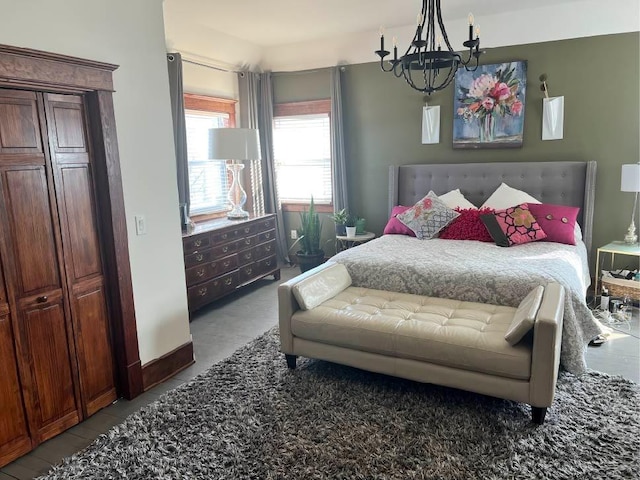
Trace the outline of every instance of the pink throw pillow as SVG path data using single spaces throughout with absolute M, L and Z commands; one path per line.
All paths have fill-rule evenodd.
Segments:
M 491 208 L 475 209 L 468 209 L 456 208 L 455 210 L 461 215 L 455 219 L 440 232 L 438 237 L 444 239 L 469 240 L 475 240 L 485 242 L 492 242 L 493 240 L 486 227 L 482 221 L 480 215 L 493 213 L 495 211 Z
M 382 234 L 394 234 L 407 235 L 415 237 L 416 236 L 414 232 L 396 218 L 397 215 L 403 213 L 411 207 L 398 205 L 398 206 L 393 207 L 391 216 Z
M 547 235 L 542 229 L 530 211 L 527 202 L 516 206 L 501 210 L 496 210 L 494 214 L 489 214 L 481 215 L 481 219 L 495 242 L 499 246 L 508 247 L 515 245 L 522 244 L 544 239 Z
M 555 242 L 572 245 L 576 245 L 575 236 L 575 223 L 580 209 L 576 207 L 548 204 L 529 204 L 529 209 L 548 237 L 543 241 Z

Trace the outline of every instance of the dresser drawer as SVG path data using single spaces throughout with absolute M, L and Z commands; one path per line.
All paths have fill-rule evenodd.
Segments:
M 254 258 L 257 260 L 269 256 L 276 254 L 276 243 L 275 239 L 263 244 L 257 245 L 254 249 Z
M 260 260 L 255 263 L 258 274 L 264 274 L 272 271 L 277 268 L 277 259 L 276 255 L 271 256 Z
M 195 309 L 234 290 L 239 284 L 238 269 L 210 280 L 198 285 L 188 288 L 188 301 L 190 309 Z
M 187 286 L 190 286 L 216 276 L 237 268 L 238 264 L 238 259 L 236 254 L 235 254 L 215 260 L 202 265 L 199 265 L 186 269 L 186 276 Z
M 237 241 L 236 243 L 238 251 L 249 248 L 257 244 L 258 240 L 257 236 L 253 235 L 242 239 Z
M 269 230 L 258 234 L 257 244 L 258 243 L 264 243 L 271 240 L 276 238 L 275 234 L 275 230 Z
M 189 268 L 190 267 L 198 265 L 202 265 L 208 262 L 214 258 L 215 254 L 211 248 L 207 250 L 199 251 L 191 254 L 185 255 L 185 267 Z
M 239 267 L 239 283 L 242 284 L 246 283 L 253 279 L 260 274 L 257 263 L 252 263 L 247 265 Z
M 209 248 L 211 244 L 211 235 L 201 235 L 196 237 L 188 237 L 183 239 L 183 249 L 185 254 L 189 254 L 201 250 Z
M 220 232 L 217 232 L 212 235 L 213 240 L 213 244 L 217 245 L 233 241 L 240 237 L 240 229 L 228 229 Z
M 238 253 L 238 263 L 240 266 L 245 265 L 254 261 L 254 251 L 253 249 L 249 249 Z
M 216 246 L 211 249 L 213 253 L 213 257 L 216 258 L 222 257 L 228 255 L 237 251 L 237 242 L 234 242 L 225 244 Z
M 276 221 L 275 217 L 270 217 L 272 218 L 258 220 L 255 224 L 257 229 L 256 232 L 260 233 L 269 230 L 275 229 Z

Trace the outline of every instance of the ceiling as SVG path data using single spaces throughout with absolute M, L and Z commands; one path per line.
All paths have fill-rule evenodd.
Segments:
M 183 23 L 201 26 L 245 41 L 261 47 L 271 47 L 321 39 L 341 35 L 378 30 L 381 25 L 388 27 L 399 27 L 414 24 L 421 7 L 421 0 L 164 0 L 165 17 L 180 16 Z M 443 20 L 466 18 L 470 11 L 477 14 L 488 15 L 575 2 L 576 0 L 444 0 L 442 4 Z

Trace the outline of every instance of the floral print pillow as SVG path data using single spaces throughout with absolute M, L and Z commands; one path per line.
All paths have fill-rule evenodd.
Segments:
M 492 214 L 481 215 L 481 219 L 495 242 L 499 246 L 508 247 L 515 245 L 522 244 L 544 239 L 548 236 L 542 229 L 530 211 L 527 202 L 516 206 L 501 210 L 497 210 Z
M 460 214 L 446 205 L 432 190 L 424 198 L 417 202 L 414 206 L 402 213 L 397 215 L 396 218 L 414 232 L 419 239 L 429 239 L 433 238 L 446 226 Z

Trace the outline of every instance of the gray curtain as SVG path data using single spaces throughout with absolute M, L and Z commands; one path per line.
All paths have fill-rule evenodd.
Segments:
M 338 211 L 344 208 L 349 210 L 347 190 L 347 177 L 344 140 L 343 112 L 342 103 L 341 78 L 343 67 L 337 66 L 331 69 L 331 82 L 330 86 L 331 100 L 331 140 L 332 174 L 333 182 L 332 187 L 334 211 Z
M 177 172 L 177 179 L 182 228 L 185 229 L 190 222 L 189 215 L 190 199 L 186 134 L 183 88 L 182 65 L 181 55 L 178 53 L 167 53 L 167 61 L 169 77 L 170 95 L 174 137 Z
M 251 181 L 254 198 L 254 210 L 257 206 L 255 214 L 272 213 L 276 214 L 277 223 L 278 255 L 281 262 L 290 263 L 288 252 L 284 222 L 284 217 L 277 198 L 277 194 L 273 153 L 273 100 L 271 76 L 271 72 L 262 73 L 246 72 L 238 73 L 239 93 L 240 121 L 243 128 L 258 128 L 260 134 L 261 152 L 262 159 L 252 165 Z

